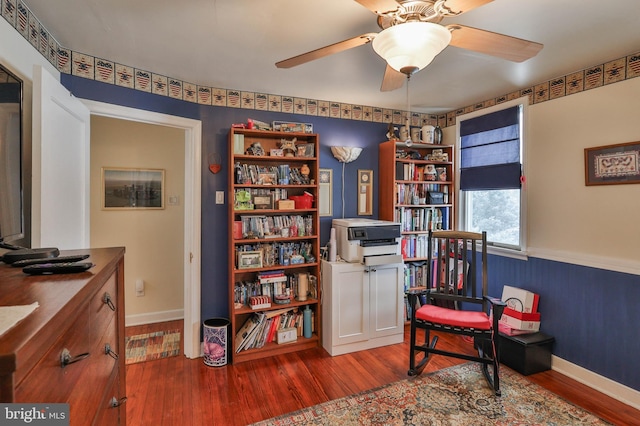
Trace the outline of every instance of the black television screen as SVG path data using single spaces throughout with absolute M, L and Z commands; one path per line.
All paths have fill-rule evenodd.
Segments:
M 22 190 L 22 81 L 0 64 L 0 243 L 22 239 L 24 235 L 23 223 L 24 225 Z

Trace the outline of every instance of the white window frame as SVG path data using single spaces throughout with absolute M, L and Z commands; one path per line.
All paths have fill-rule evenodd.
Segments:
M 527 258 L 527 182 L 526 184 L 528 132 L 529 122 L 528 116 L 529 100 L 528 95 L 513 100 L 504 102 L 494 106 L 476 111 L 456 117 L 456 144 L 455 148 L 456 154 L 455 168 L 456 178 L 456 193 L 458 202 L 457 211 L 457 219 L 458 229 L 465 230 L 466 218 L 467 213 L 466 206 L 466 195 L 460 189 L 460 158 L 461 152 L 460 123 L 465 120 L 495 112 L 515 106 L 522 105 L 521 127 L 521 148 L 520 153 L 522 168 L 522 175 L 525 179 L 520 189 L 520 230 L 519 234 L 520 246 L 502 244 L 488 241 L 488 252 L 518 258 Z

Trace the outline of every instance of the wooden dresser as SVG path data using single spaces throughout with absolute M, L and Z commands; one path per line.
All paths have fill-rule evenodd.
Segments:
M 0 337 L 0 402 L 37 403 L 68 403 L 70 407 L 70 425 L 126 425 L 126 411 L 124 404 L 126 397 L 124 327 L 124 248 L 104 248 L 84 250 L 64 251 L 60 255 L 88 253 L 95 266 L 84 273 L 35 276 L 25 275 L 21 269 L 0 263 L 0 306 L 26 305 L 38 302 L 40 307 Z

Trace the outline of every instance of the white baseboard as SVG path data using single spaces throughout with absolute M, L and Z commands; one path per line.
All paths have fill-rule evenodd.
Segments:
M 569 377 L 594 389 L 636 409 L 640 409 L 640 391 L 638 391 L 574 364 L 555 356 L 552 356 L 552 369 Z
M 130 315 L 125 316 L 125 326 L 132 326 L 139 325 L 162 322 L 183 319 L 184 317 L 184 311 L 185 310 L 181 309 L 166 311 L 140 314 Z

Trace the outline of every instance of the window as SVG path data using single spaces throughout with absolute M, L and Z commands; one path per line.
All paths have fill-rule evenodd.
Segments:
M 524 165 L 524 117 L 528 98 L 523 98 L 470 114 L 458 118 L 457 129 L 459 140 L 458 148 L 460 193 L 460 228 L 468 231 L 477 232 L 487 231 L 488 242 L 492 245 L 523 251 L 525 246 L 524 236 L 525 222 L 524 198 L 521 184 Z

